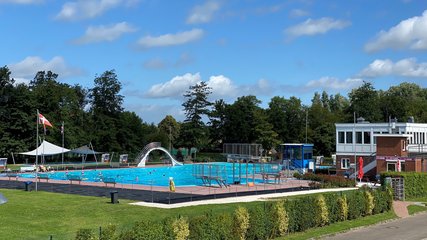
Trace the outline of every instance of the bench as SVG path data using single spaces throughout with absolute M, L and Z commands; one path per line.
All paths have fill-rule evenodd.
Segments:
M 47 183 L 49 180 L 50 179 L 48 174 L 41 174 L 39 175 L 38 176 L 39 181 L 43 179 L 46 180 Z
M 103 178 L 102 180 L 105 184 L 106 188 L 107 186 L 107 184 L 113 184 L 114 188 L 116 184 L 116 180 L 113 178 Z
M 32 172 L 36 170 L 36 167 L 34 166 L 23 166 L 21 167 L 20 168 L 20 172 Z
M 75 181 L 79 182 L 80 185 L 82 180 L 83 180 L 81 176 L 75 175 L 67 175 L 67 179 L 70 181 L 71 185 L 73 181 Z

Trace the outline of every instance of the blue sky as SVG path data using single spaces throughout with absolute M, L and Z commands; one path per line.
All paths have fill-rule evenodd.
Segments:
M 28 82 L 39 70 L 51 70 L 59 74 L 59 80 L 72 85 L 77 84 L 90 88 L 96 75 L 114 68 L 123 86 L 121 94 L 125 96 L 124 106 L 126 110 L 135 111 L 144 121 L 158 123 L 167 113 L 183 121 L 182 96 L 189 86 L 201 81 L 206 81 L 213 91 L 212 100 L 222 98 L 231 103 L 239 96 L 252 94 L 258 96 L 265 108 L 272 96 L 297 97 L 309 105 L 314 92 L 326 90 L 330 94 L 339 93 L 346 95 L 352 88 L 360 86 L 363 81 L 369 81 L 378 89 L 387 89 L 404 81 L 413 82 L 426 88 L 427 72 L 427 3 L 422 0 L 381 0 L 328 1 L 300 0 L 277 1 L 247 0 L 169 1 L 147 0 L 86 0 L 68 1 L 46 0 L 0 0 L 0 28 L 2 32 L 0 48 L 0 65 L 7 65 L 18 82 Z

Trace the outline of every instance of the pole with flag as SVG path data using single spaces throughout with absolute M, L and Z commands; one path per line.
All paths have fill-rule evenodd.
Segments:
M 36 132 L 36 164 L 35 181 L 36 179 L 35 186 L 35 191 L 39 190 L 38 189 L 38 185 L 37 183 L 38 177 L 38 145 L 39 147 L 38 142 L 38 137 L 39 121 L 40 121 L 39 116 L 39 111 L 37 108 L 37 118 L 36 125 L 37 123 Z
M 38 138 L 38 130 L 39 124 L 43 124 L 44 130 L 44 134 L 43 141 L 44 143 L 46 132 L 46 125 L 52 127 L 53 127 L 51 123 L 37 110 L 37 140 Z M 37 185 L 38 179 L 38 169 L 39 171 L 38 164 L 38 150 L 37 152 L 38 147 L 38 143 L 37 141 L 36 156 L 36 173 L 35 177 L 36 179 L 36 184 L 35 188 L 36 192 L 38 188 L 38 183 Z M 42 157 L 44 158 L 44 151 L 43 149 Z M 43 144 L 43 148 L 44 150 L 44 146 Z
M 63 151 L 64 147 L 64 122 L 63 120 L 61 128 L 62 142 L 62 168 L 64 168 L 64 155 Z

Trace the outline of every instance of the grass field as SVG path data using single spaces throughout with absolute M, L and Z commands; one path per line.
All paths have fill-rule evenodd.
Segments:
M 27 192 L 19 190 L 12 190 L 0 189 L 0 191 L 8 200 L 7 204 L 0 205 L 0 238 L 9 240 L 16 239 L 49 239 L 50 234 L 55 239 L 73 239 L 77 230 L 81 228 L 88 228 L 97 229 L 101 226 L 105 226 L 111 223 L 116 224 L 120 227 L 126 227 L 141 219 L 161 220 L 169 216 L 176 216 L 181 215 L 188 216 L 199 215 L 202 213 L 212 211 L 213 213 L 232 212 L 239 204 L 248 208 L 264 203 L 258 202 L 235 204 L 211 205 L 197 206 L 174 209 L 162 209 L 128 205 L 129 201 L 121 199 L 119 204 L 110 204 L 110 198 L 91 197 L 43 192 Z
M 210 211 L 214 214 L 226 212 L 233 212 L 238 205 L 243 206 L 249 209 L 259 205 L 263 205 L 265 202 L 259 202 L 213 205 L 208 205 L 196 206 L 174 209 L 165 209 L 151 208 L 126 204 L 133 201 L 120 199 L 120 204 L 111 204 L 109 198 L 91 197 L 44 192 L 27 192 L 20 190 L 12 190 L 0 189 L 0 191 L 8 200 L 7 204 L 0 205 L 0 239 L 24 239 L 28 240 L 39 239 L 47 239 L 51 236 L 55 239 L 74 239 L 77 230 L 81 228 L 90 228 L 94 230 L 109 224 L 116 224 L 120 229 L 133 225 L 136 221 L 144 219 L 161 220 L 167 217 L 180 215 L 187 216 L 199 215 Z M 334 232 L 338 232 L 350 229 L 355 227 L 364 226 L 396 217 L 393 213 L 385 213 L 356 220 L 338 223 L 321 228 L 311 229 L 306 232 L 293 234 L 286 237 L 286 239 L 304 239 L 317 237 Z

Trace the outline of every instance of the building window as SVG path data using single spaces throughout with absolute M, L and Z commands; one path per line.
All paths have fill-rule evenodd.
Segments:
M 356 132 L 356 143 L 358 144 L 362 144 L 362 132 Z
M 393 171 L 393 172 L 397 170 L 396 167 L 396 163 L 394 162 L 388 162 L 387 165 L 387 171 Z
M 371 136 L 370 132 L 365 132 L 363 133 L 364 135 L 364 144 L 370 144 L 370 136 Z
M 353 143 L 353 134 L 352 133 L 354 132 L 346 132 L 346 143 L 349 144 Z
M 344 132 L 340 131 L 339 133 L 338 131 L 338 143 L 344 143 Z
M 350 159 L 348 158 L 342 158 L 341 161 L 341 169 L 349 169 L 350 167 Z

